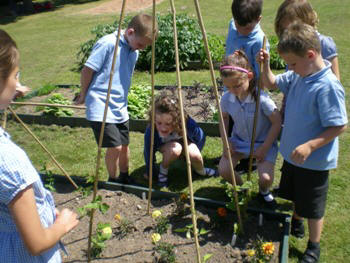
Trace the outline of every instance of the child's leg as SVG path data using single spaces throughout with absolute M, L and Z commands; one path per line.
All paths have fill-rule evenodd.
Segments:
M 176 160 L 178 159 L 182 152 L 182 146 L 180 143 L 176 142 L 169 142 L 161 146 L 160 151 L 162 154 L 162 161 L 161 166 L 162 164 L 163 168 L 168 169 L 171 163 Z
M 259 184 L 259 188 L 261 192 L 268 192 L 273 183 L 274 177 L 274 164 L 268 161 L 263 161 L 265 162 L 258 163 Z
M 203 158 L 199 149 L 195 143 L 189 143 L 188 148 L 191 164 L 196 173 L 200 174 L 198 175 L 203 175 L 214 176 L 216 173 L 217 172 L 213 169 L 209 168 L 205 168 Z
M 222 176 L 224 179 L 232 184 L 230 167 L 229 160 L 223 155 L 221 158 L 219 165 L 219 168 L 218 168 L 220 176 Z M 233 169 L 237 164 L 237 162 L 244 156 L 241 154 L 236 152 L 233 154 L 231 154 Z M 236 172 L 234 172 L 237 186 L 238 185 L 242 185 L 243 183 L 242 179 L 241 179 L 240 175 L 236 174 Z
M 309 239 L 310 241 L 315 243 L 319 243 L 320 241 L 323 225 L 324 217 L 323 217 L 319 219 L 308 219 L 309 235 Z
M 116 178 L 118 163 L 119 156 L 122 148 L 121 144 L 120 146 L 112 147 L 107 148 L 106 154 L 105 157 L 105 161 L 108 173 L 110 178 Z
M 128 173 L 129 165 L 129 157 L 130 153 L 128 145 L 123 145 L 122 144 L 121 149 L 119 156 L 119 165 L 120 173 Z

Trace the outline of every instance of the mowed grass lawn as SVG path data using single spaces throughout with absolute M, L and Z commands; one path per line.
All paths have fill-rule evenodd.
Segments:
M 74 71 L 76 64 L 76 55 L 80 44 L 91 38 L 90 30 L 97 24 L 113 22 L 120 14 L 86 15 L 79 12 L 107 1 L 66 1 L 55 1 L 60 4 L 55 11 L 20 17 L 14 20 L 6 18 L 0 18 L 0 28 L 6 30 L 17 41 L 21 55 L 21 81 L 35 90 L 45 84 L 78 84 L 80 77 L 79 72 Z M 350 129 L 340 137 L 340 151 L 338 169 L 331 171 L 329 193 L 323 234 L 321 243 L 322 249 L 321 262 L 348 262 L 350 257 L 350 216 L 350 191 L 349 187 L 350 175 Z M 70 174 L 81 175 L 93 174 L 96 160 L 96 145 L 90 130 L 81 128 L 74 129 L 55 126 L 45 127 L 32 124 L 31 128 L 52 152 Z M 337 44 L 341 76 L 341 81 L 348 95 L 350 91 L 350 41 L 347 31 L 350 25 L 350 10 L 348 1 L 336 0 L 332 1 L 320 0 L 311 0 L 312 4 L 319 16 L 320 21 L 318 29 L 323 34 L 332 36 Z M 228 28 L 228 22 L 231 17 L 230 8 L 231 0 L 219 0 L 215 1 L 201 0 L 200 4 L 207 32 L 214 33 L 225 36 Z M 44 166 L 56 172 L 60 173 L 32 139 L 17 123 L 9 122 L 8 129 L 15 141 L 25 149 L 35 165 L 39 170 Z M 131 133 L 131 153 L 130 170 L 139 182 L 145 182 L 142 178 L 144 167 L 142 154 L 143 144 L 143 133 Z M 215 198 L 222 198 L 222 191 L 217 190 L 223 186 L 218 179 L 209 179 L 195 178 L 194 182 L 195 194 Z M 264 2 L 262 27 L 267 35 L 274 35 L 273 22 L 277 8 L 282 1 L 270 0 Z M 208 138 L 203 154 L 208 165 L 213 165 L 213 159 L 221 154 L 221 144 L 219 138 Z M 191 85 L 196 80 L 210 85 L 210 75 L 207 70 L 182 72 L 181 76 L 183 85 Z M 304 250 L 308 238 L 300 240 L 290 237 L 289 262 L 297 262 L 298 258 Z M 166 73 L 160 72 L 155 75 L 156 85 L 176 84 L 176 79 L 175 73 Z M 175 4 L 178 13 L 184 12 L 195 15 L 193 1 L 177 0 Z M 176 191 L 188 191 L 186 177 L 173 183 L 169 190 Z M 133 83 L 150 82 L 150 75 L 146 72 L 135 72 Z M 164 1 L 157 6 L 157 11 L 163 14 L 169 12 L 169 1 Z M 183 163 L 177 162 L 170 172 L 174 174 L 183 174 Z M 276 167 L 276 174 L 275 185 L 279 185 L 281 158 L 279 157 Z M 346 104 L 349 113 L 349 96 L 346 95 Z M 101 173 L 105 176 L 106 172 L 105 167 Z

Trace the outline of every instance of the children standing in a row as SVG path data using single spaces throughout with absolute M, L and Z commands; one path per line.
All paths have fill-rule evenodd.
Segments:
M 279 195 L 294 202 L 295 209 L 293 216 L 294 222 L 299 220 L 300 224 L 292 223 L 292 233 L 304 236 L 304 229 L 302 225 L 302 217 L 308 218 L 309 234 L 309 241 L 301 262 L 303 263 L 318 262 L 320 254 L 320 244 L 328 187 L 328 180 L 329 170 L 336 168 L 338 155 L 338 137 L 345 129 L 348 122 L 346 112 L 344 90 L 341 84 L 331 69 L 331 63 L 322 59 L 320 41 L 317 33 L 312 26 L 295 22 L 287 27 L 281 34 L 278 46 L 278 52 L 288 65 L 289 72 L 275 76 L 270 69 L 268 52 L 261 50 L 258 60 L 264 62 L 263 79 L 266 87 L 279 88 L 284 94 L 288 94 L 286 101 L 285 120 L 280 145 L 280 151 L 284 159 Z
M 3 262 L 61 262 L 61 258 L 59 249 L 63 245 L 59 243 L 61 237 L 71 230 L 78 224 L 77 215 L 68 209 L 64 209 L 59 212 L 55 207 L 53 197 L 44 187 L 37 172 L 31 163 L 24 151 L 10 140 L 10 135 L 0 128 L 0 247 L 0 254 Z M 19 81 L 18 77 L 19 73 L 19 54 L 16 44 L 6 32 L 0 29 L 0 109 L 6 109 L 14 97 Z
M 129 117 L 127 109 L 127 105 L 128 91 L 131 83 L 131 79 L 138 56 L 138 50 L 142 50 L 152 43 L 152 16 L 144 14 L 139 14 L 131 20 L 126 30 L 122 32 L 120 40 L 111 92 L 103 138 L 102 147 L 107 148 L 105 159 L 106 166 L 109 174 L 109 180 L 124 183 L 131 183 L 131 178 L 128 173 L 129 163 Z M 102 124 L 110 73 L 112 65 L 113 55 L 117 35 L 117 31 L 101 38 L 94 46 L 91 54 L 81 72 L 81 92 L 75 104 L 81 104 L 85 102 L 87 107 L 86 114 L 94 133 L 96 141 L 98 144 Z M 118 165 L 120 172 L 118 179 L 117 177 Z
M 256 108 L 257 92 L 256 81 L 247 57 L 243 51 L 238 50 L 231 55 L 227 57 L 220 68 L 220 74 L 228 91 L 222 96 L 221 105 L 224 121 L 224 125 L 227 130 L 229 117 L 233 118 L 234 124 L 231 136 L 229 142 L 233 166 L 235 166 L 240 159 L 249 157 L 249 155 L 254 118 Z M 259 193 L 262 201 L 270 207 L 275 206 L 275 200 L 269 190 L 273 182 L 274 176 L 274 166 L 278 151 L 277 139 L 281 126 L 281 120 L 279 112 L 275 104 L 266 93 L 261 92 L 254 148 L 254 156 L 257 160 L 257 164 L 259 177 Z M 226 149 L 223 149 L 223 155 L 220 161 L 219 168 L 219 174 L 226 180 L 231 182 L 230 169 L 229 162 Z M 236 182 L 240 186 L 243 182 L 240 176 L 236 173 Z M 221 134 L 224 132 L 220 129 Z
M 180 114 L 179 101 L 173 96 L 162 93 L 155 98 L 155 126 L 153 152 L 153 173 L 156 173 L 155 164 L 155 155 L 156 151 L 160 151 L 162 154 L 162 160 L 158 175 L 158 185 L 162 187 L 168 186 L 168 170 L 171 163 L 179 158 L 183 153 L 183 140 Z M 188 151 L 192 166 L 195 172 L 200 175 L 207 176 L 216 176 L 217 174 L 214 169 L 204 167 L 201 151 L 205 143 L 205 135 L 203 131 L 193 119 L 185 113 L 186 128 L 188 141 Z M 150 157 L 151 135 L 151 128 L 148 126 L 145 133 L 144 140 L 144 155 L 147 175 L 149 171 Z M 150 109 L 150 121 L 152 112 Z

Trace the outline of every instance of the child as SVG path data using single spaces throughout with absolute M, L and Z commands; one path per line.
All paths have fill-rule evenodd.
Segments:
M 310 3 L 306 0 L 285 0 L 279 7 L 275 20 L 275 31 L 278 37 L 280 37 L 286 27 L 291 23 L 297 20 L 301 22 L 309 25 L 316 29 L 318 23 L 318 19 L 317 14 L 313 9 Z M 337 77 L 340 81 L 340 75 L 339 70 L 337 49 L 335 43 L 331 37 L 325 36 L 317 32 L 317 34 L 320 40 L 321 48 L 321 54 L 323 58 L 329 61 L 332 65 L 331 67 L 333 72 Z
M 61 262 L 59 249 L 61 245 L 60 242 L 61 237 L 72 229 L 78 224 L 77 215 L 68 209 L 64 209 L 61 211 L 55 210 L 54 201 L 52 195 L 44 188 L 39 176 L 24 151 L 12 142 L 9 135 L 0 127 L 0 240 L 0 254 L 6 262 Z M 16 87 L 19 82 L 18 78 L 19 70 L 19 54 L 15 43 L 7 33 L 0 29 L 0 109 L 6 109 L 15 95 L 16 91 Z
M 263 46 L 263 39 L 265 35 L 259 24 L 261 17 L 263 1 L 261 0 L 233 0 L 231 8 L 233 19 L 230 21 L 229 26 L 228 35 L 226 41 L 226 56 L 232 55 L 235 50 L 243 50 L 247 56 L 250 64 L 253 68 L 254 76 L 257 80 L 259 77 L 259 65 L 256 61 L 255 57 L 259 51 Z M 242 174 L 248 171 L 249 159 L 243 158 L 235 168 L 236 172 Z M 229 119 L 229 123 L 227 131 L 228 135 L 231 134 L 233 123 L 231 119 Z M 266 46 L 269 51 L 269 45 L 267 40 Z M 256 170 L 256 165 L 254 164 L 252 169 Z
M 287 27 L 281 35 L 278 47 L 279 54 L 286 62 L 290 71 L 275 77 L 269 67 L 269 55 L 262 50 L 257 60 L 264 61 L 263 79 L 267 87 L 278 88 L 284 93 L 289 93 L 286 101 L 285 120 L 280 145 L 280 151 L 284 159 L 280 184 L 280 196 L 294 202 L 294 212 L 290 232 L 298 237 L 304 237 L 304 229 L 302 217 L 308 218 L 309 234 L 308 245 L 301 262 L 318 262 L 320 254 L 320 241 L 327 195 L 329 170 L 336 168 L 338 155 L 338 136 L 346 129 L 347 119 L 343 87 L 331 69 L 331 63 L 322 59 L 320 43 L 317 32 L 309 25 L 296 22 Z
M 253 73 L 247 57 L 242 50 L 237 50 L 231 55 L 226 57 L 220 68 L 220 73 L 224 84 L 228 90 L 221 98 L 221 105 L 225 128 L 227 129 L 229 116 L 233 119 L 234 123 L 229 143 L 233 165 L 234 167 L 240 159 L 249 157 L 253 125 L 254 115 L 256 107 L 257 90 Z M 259 177 L 259 197 L 268 207 L 273 208 L 276 204 L 273 196 L 269 190 L 273 182 L 274 176 L 274 165 L 278 152 L 278 148 L 276 140 L 280 130 L 281 124 L 280 114 L 274 102 L 262 91 L 260 97 L 260 102 L 254 148 L 254 156 L 258 162 L 257 165 Z M 226 180 L 231 182 L 230 168 L 229 161 L 226 149 L 223 149 L 223 155 L 219 164 L 219 174 Z M 237 185 L 241 185 L 243 182 L 240 176 L 235 172 Z M 220 128 L 221 136 L 223 131 Z
M 158 177 L 158 185 L 165 188 L 168 184 L 168 169 L 171 163 L 179 158 L 183 152 L 183 143 L 179 103 L 175 97 L 163 93 L 155 98 L 155 125 L 153 153 L 153 172 L 155 172 L 155 152 L 157 151 L 161 152 L 163 158 L 160 167 Z M 186 128 L 188 140 L 188 147 L 189 155 L 192 166 L 198 175 L 216 176 L 216 171 L 213 169 L 204 167 L 201 151 L 205 143 L 205 135 L 203 131 L 193 119 L 186 115 Z M 150 159 L 151 130 L 150 126 L 148 126 L 145 133 L 144 140 L 144 156 L 146 165 L 147 175 L 149 171 Z M 152 110 L 150 110 L 150 120 L 152 115 Z
M 127 109 L 127 98 L 133 72 L 138 56 L 138 50 L 142 50 L 152 43 L 152 16 L 144 14 L 139 14 L 131 20 L 126 30 L 122 32 L 119 44 L 118 52 L 107 115 L 102 146 L 107 148 L 105 159 L 106 166 L 109 174 L 109 180 L 121 183 L 131 183 L 132 181 L 128 173 L 129 151 L 129 117 Z M 94 46 L 91 54 L 82 70 L 81 77 L 81 91 L 75 103 L 80 104 L 85 103 L 87 107 L 86 114 L 94 133 L 97 143 L 99 142 L 100 132 L 102 124 L 105 105 L 109 81 L 110 71 L 112 66 L 113 54 L 117 36 L 117 32 L 102 37 Z M 120 175 L 116 179 L 117 168 L 119 164 Z
M 234 51 L 242 49 L 245 53 L 248 58 L 249 63 L 253 68 L 254 76 L 257 80 L 259 77 L 259 65 L 256 61 L 256 56 L 260 50 L 263 46 L 263 39 L 265 35 L 260 26 L 261 15 L 262 11 L 263 0 L 233 0 L 231 8 L 233 17 L 230 22 L 229 25 L 228 35 L 226 41 L 226 56 L 232 55 Z M 269 45 L 267 41 L 266 46 L 269 51 Z

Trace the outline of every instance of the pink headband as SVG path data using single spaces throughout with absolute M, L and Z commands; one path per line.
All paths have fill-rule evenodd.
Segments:
M 248 74 L 249 72 L 248 70 L 241 67 L 235 66 L 225 65 L 227 66 L 222 66 L 220 67 L 220 71 L 225 69 L 229 69 L 234 70 L 241 72 L 246 73 Z

